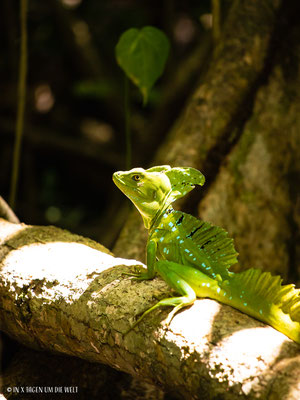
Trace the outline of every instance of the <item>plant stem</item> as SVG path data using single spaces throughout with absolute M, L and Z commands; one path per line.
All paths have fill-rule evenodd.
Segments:
M 124 89 L 124 101 L 125 123 L 125 127 L 126 149 L 126 168 L 128 171 L 131 167 L 132 149 L 131 137 L 130 122 L 130 109 L 129 88 L 129 80 L 125 74 Z
M 20 32 L 21 36 L 20 55 L 19 71 L 18 90 L 18 103 L 16 124 L 15 143 L 14 145 L 13 160 L 11 182 L 10 195 L 10 199 L 9 201 L 11 208 L 15 208 L 17 189 L 19 173 L 20 156 L 21 144 L 24 127 L 24 116 L 25 110 L 26 90 L 27 64 L 27 18 L 28 0 L 20 0 Z
M 220 0 L 211 0 L 212 13 L 213 21 L 212 33 L 213 37 L 214 47 L 215 47 L 219 40 L 221 35 L 221 13 Z

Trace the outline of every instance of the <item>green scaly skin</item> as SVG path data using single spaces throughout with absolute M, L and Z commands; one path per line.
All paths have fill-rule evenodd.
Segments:
M 237 262 L 237 253 L 234 248 L 233 241 L 223 229 L 197 219 L 188 214 L 173 209 L 171 205 L 175 200 L 184 196 L 197 185 L 203 185 L 205 180 L 200 171 L 192 168 L 172 168 L 166 164 L 148 169 L 136 168 L 126 172 L 121 171 L 114 173 L 113 180 L 119 189 L 132 201 L 139 211 L 149 232 L 147 247 L 147 272 L 135 276 L 139 279 L 152 279 L 157 273 L 181 296 L 163 299 L 142 314 L 130 330 L 136 326 L 148 313 L 161 306 L 174 306 L 173 310 L 169 314 L 164 324 L 168 325 L 177 311 L 189 305 L 193 304 L 197 297 L 208 297 L 229 305 L 272 326 L 300 344 L 300 290 L 291 285 L 281 285 L 282 279 L 278 276 L 252 268 L 240 273 L 229 272 L 229 267 Z

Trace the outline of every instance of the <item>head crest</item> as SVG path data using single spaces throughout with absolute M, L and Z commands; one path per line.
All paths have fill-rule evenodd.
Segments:
M 172 192 L 170 197 L 172 202 L 184 196 L 188 193 L 195 188 L 195 185 L 203 186 L 205 179 L 204 175 L 196 169 L 189 167 L 176 167 L 169 170 L 168 169 L 165 173 L 168 177 L 170 181 L 172 189 Z
M 195 185 L 203 185 L 205 181 L 205 177 L 201 172 L 194 168 L 190 167 L 176 167 L 172 168 L 168 165 L 161 165 L 163 166 L 158 166 L 147 169 L 147 172 L 157 172 L 164 173 L 168 177 L 171 184 L 171 193 L 168 199 L 168 203 L 170 204 L 176 200 L 184 196 L 188 193 L 195 188 Z

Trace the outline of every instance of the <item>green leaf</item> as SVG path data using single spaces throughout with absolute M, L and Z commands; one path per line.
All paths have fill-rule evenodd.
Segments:
M 144 104 L 146 103 L 150 89 L 163 72 L 166 61 L 169 51 L 169 41 L 166 35 L 160 30 L 154 27 L 147 26 L 140 29 L 132 28 L 124 32 L 121 36 L 116 46 L 116 58 L 118 63 L 125 73 L 140 90 L 143 96 Z

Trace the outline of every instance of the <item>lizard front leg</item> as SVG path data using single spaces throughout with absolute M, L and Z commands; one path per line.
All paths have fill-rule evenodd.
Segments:
M 156 258 L 157 244 L 155 240 L 152 239 L 148 241 L 147 247 L 147 251 L 146 255 L 147 259 L 146 263 L 147 267 L 147 272 L 141 271 L 134 273 L 125 273 L 123 274 L 133 276 L 133 279 L 140 280 L 146 280 L 153 279 L 156 273 Z

